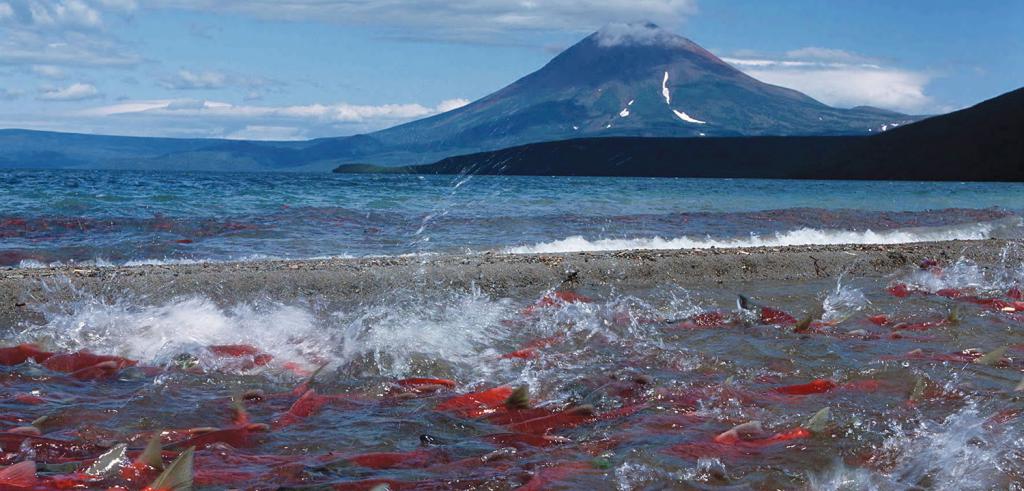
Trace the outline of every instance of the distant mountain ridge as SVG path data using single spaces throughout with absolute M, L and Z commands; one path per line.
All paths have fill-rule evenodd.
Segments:
M 542 68 L 481 99 L 455 110 L 365 135 L 320 139 L 302 142 L 257 142 L 73 135 L 46 132 L 0 131 L 0 167 L 31 166 L 203 170 L 329 170 L 342 163 L 366 163 L 392 165 L 426 163 L 451 156 L 531 143 L 575 138 L 624 136 L 685 137 L 828 135 L 864 134 L 912 122 L 920 118 L 869 107 L 847 109 L 833 108 L 797 91 L 760 82 L 738 70 L 690 40 L 648 23 L 607 25 L 559 54 Z
M 1024 181 L 1024 92 L 1022 88 L 956 112 L 931 118 L 872 136 L 821 136 L 702 138 L 653 138 L 619 137 L 578 139 L 530 144 L 500 150 L 447 158 L 430 165 L 404 167 L 342 166 L 335 170 L 342 173 L 395 172 L 434 174 L 474 174 L 596 176 L 842 179 L 982 181 Z

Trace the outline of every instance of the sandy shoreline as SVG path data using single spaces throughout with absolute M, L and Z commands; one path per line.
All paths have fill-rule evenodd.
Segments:
M 554 287 L 573 275 L 580 288 L 611 286 L 622 288 L 639 288 L 661 284 L 700 285 L 727 284 L 766 280 L 798 280 L 834 277 L 843 272 L 860 277 L 885 276 L 927 258 L 951 260 L 963 256 L 984 264 L 996 263 L 1009 241 L 1008 240 L 952 241 L 889 245 L 836 245 L 687 250 L 645 250 L 543 254 L 490 254 L 389 257 L 349 259 L 269 261 L 116 267 L 70 267 L 0 270 L 0 328 L 33 317 L 40 303 L 72 299 L 74 292 L 114 299 L 127 293 L 155 302 L 181 295 L 202 294 L 223 302 L 260 297 L 284 300 L 312 297 L 355 299 L 384 295 L 400 289 L 467 289 L 474 285 L 489 294 L 498 296 L 537 292 Z

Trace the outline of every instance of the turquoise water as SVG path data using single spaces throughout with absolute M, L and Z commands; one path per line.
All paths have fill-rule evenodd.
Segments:
M 1024 207 L 1024 183 L 944 183 L 625 178 L 204 173 L 148 173 L 113 171 L 1 171 L 0 176 L 0 266 L 98 261 L 102 263 L 380 255 L 497 250 L 532 252 L 640 247 L 694 247 L 772 243 L 876 242 L 1017 235 L 1016 219 Z

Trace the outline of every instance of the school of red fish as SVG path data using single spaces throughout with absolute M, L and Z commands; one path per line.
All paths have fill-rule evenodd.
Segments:
M 203 355 L 221 360 L 215 371 L 197 364 L 194 355 L 185 354 L 159 366 L 109 353 L 55 350 L 44 340 L 0 347 L 0 489 L 322 489 L 524 489 L 711 487 L 735 485 L 764 489 L 830 487 L 812 474 L 839 467 L 866 471 L 873 477 L 847 485 L 895 489 L 943 488 L 941 469 L 908 472 L 898 441 L 915 439 L 914 425 L 944 421 L 967 408 L 980 413 L 973 445 L 1000 445 L 1015 441 L 980 488 L 1012 488 L 1024 480 L 1024 447 L 1019 438 L 1024 407 L 1024 296 L 1019 279 L 1001 282 L 998 291 L 983 285 L 950 286 L 942 281 L 946 271 L 938 261 L 926 261 L 872 293 L 882 300 L 845 311 L 813 306 L 787 310 L 741 294 L 735 307 L 703 309 L 675 319 L 626 303 L 604 304 L 601 322 L 617 330 L 621 339 L 578 333 L 568 312 L 601 304 L 596 298 L 570 289 L 555 289 L 520 305 L 500 326 L 512 332 L 532 332 L 528 326 L 547 321 L 560 329 L 492 353 L 495 364 L 527 375 L 515 380 L 457 379 L 442 364 L 420 363 L 403 379 L 335 365 L 329 360 L 281 361 L 254 345 L 206 345 Z M 624 356 L 621 348 L 636 332 L 658 332 L 658 342 L 690 350 L 692 357 L 669 356 L 648 344 Z M 521 382 L 524 378 L 591 365 L 587 375 L 542 388 Z M 719 344 L 715 353 L 699 349 L 711 340 Z M 835 369 L 839 358 L 860 369 Z M 961 341 L 981 339 L 988 344 L 962 347 Z M 933 309 L 900 308 L 924 302 Z

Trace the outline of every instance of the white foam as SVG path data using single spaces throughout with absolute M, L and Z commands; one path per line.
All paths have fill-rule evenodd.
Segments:
M 870 302 L 861 290 L 843 284 L 843 276 L 841 275 L 837 280 L 836 288 L 828 294 L 822 303 L 822 307 L 823 311 L 822 320 L 827 321 L 841 321 L 862 310 L 870 304 Z
M 702 238 L 693 238 L 685 236 L 674 238 L 653 237 L 645 238 L 601 239 L 591 240 L 578 235 L 555 241 L 507 248 L 506 253 L 546 253 L 646 249 L 702 249 L 713 248 L 771 247 L 803 245 L 852 244 L 890 244 L 956 240 L 979 240 L 989 238 L 998 224 L 987 222 L 948 228 L 901 229 L 876 232 L 872 231 L 826 230 L 807 228 L 775 233 L 764 237 L 756 235 L 742 238 L 722 239 L 708 237 Z
M 275 302 L 241 303 L 224 308 L 204 296 L 180 297 L 161 304 L 147 305 L 135 299 L 125 298 L 111 304 L 93 297 L 82 296 L 77 301 L 60 305 L 59 309 L 44 313 L 47 319 L 45 324 L 32 327 L 19 334 L 21 341 L 32 342 L 43 338 L 62 351 L 88 350 L 105 354 L 115 354 L 137 360 L 147 365 L 162 365 L 182 353 L 201 353 L 204 347 L 212 345 L 241 344 L 251 345 L 274 356 L 275 362 L 293 362 L 311 368 L 329 357 L 330 331 L 319 326 L 312 312 L 307 308 Z
M 117 263 L 101 258 L 91 260 L 66 262 L 58 261 L 46 263 L 36 260 L 29 259 L 21 260 L 15 267 L 21 269 L 73 267 L 88 267 L 107 268 L 121 266 L 157 266 L 180 265 L 213 264 L 221 263 L 267 261 L 351 259 L 358 256 L 346 254 L 324 255 L 320 256 L 293 258 L 261 254 L 251 254 L 225 259 L 159 258 L 136 259 Z M 430 253 L 411 253 L 398 256 L 413 256 L 426 255 Z M 385 257 L 380 255 L 368 255 L 363 257 Z

